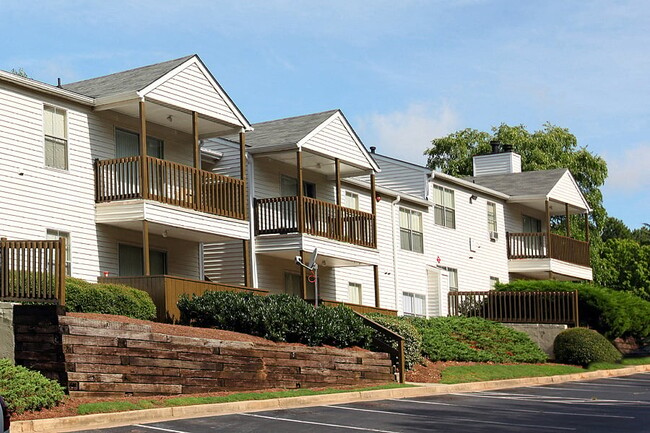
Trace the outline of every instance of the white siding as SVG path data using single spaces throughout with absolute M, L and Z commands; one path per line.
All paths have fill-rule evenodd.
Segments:
M 375 154 L 373 156 L 379 165 L 381 170 L 376 176 L 376 185 L 424 199 L 427 193 L 427 171 L 423 168 L 411 166 L 404 162 L 398 161 Z M 367 175 L 363 181 L 369 182 Z
M 244 267 L 243 248 L 242 241 L 236 240 L 218 243 L 204 244 L 204 271 L 205 275 L 215 282 L 240 285 L 244 285 Z
M 449 268 L 458 269 L 458 283 L 460 291 L 471 291 L 490 290 L 490 277 L 497 277 L 502 282 L 508 282 L 507 250 L 505 233 L 506 229 L 503 201 L 476 192 L 437 180 L 430 184 L 440 185 L 454 190 L 456 221 L 456 229 L 436 225 L 433 221 L 428 228 L 433 236 L 432 250 L 435 255 L 440 257 L 440 265 Z M 496 203 L 497 217 L 498 239 L 494 241 L 490 240 L 487 219 L 487 202 Z M 469 201 L 472 195 L 478 196 L 476 200 Z
M 204 147 L 223 153 L 223 156 L 217 163 L 213 171 L 214 172 L 219 174 L 236 178 L 240 178 L 240 149 L 238 144 L 232 143 L 226 143 L 222 141 L 212 140 Z
M 519 233 L 523 232 L 523 216 L 529 216 L 540 220 L 542 225 L 542 232 L 545 232 L 547 224 L 545 213 L 519 204 L 506 204 L 504 209 L 505 219 L 505 228 L 508 233 Z
M 152 99 L 191 111 L 195 111 L 202 114 L 234 124 L 240 125 L 241 123 L 220 94 L 212 85 L 198 65 L 194 63 L 189 65 L 184 69 L 171 78 L 162 83 L 144 96 L 148 99 Z
M 587 205 L 571 174 L 567 171 L 561 178 L 549 194 L 549 198 L 559 201 L 563 203 L 567 203 L 573 207 L 576 207 L 580 209 L 586 210 Z
M 279 197 L 281 194 L 280 188 L 282 175 L 297 178 L 295 166 L 283 163 L 263 157 L 256 157 L 254 167 L 255 167 L 254 180 L 255 198 L 268 198 Z M 316 198 L 325 201 L 332 203 L 336 202 L 335 182 L 316 172 L 307 170 L 303 170 L 303 177 L 304 181 L 316 184 Z
M 340 158 L 341 162 L 348 162 L 364 168 L 371 168 L 371 167 L 363 152 L 359 147 L 344 125 L 341 117 L 337 115 L 330 120 L 328 124 L 303 144 L 303 148 L 315 151 L 320 154 L 329 156 L 333 158 Z
M 506 153 L 502 153 L 479 155 L 473 156 L 473 172 L 475 176 L 498 174 L 519 173 L 521 172 L 521 156 L 513 152 L 508 152 Z

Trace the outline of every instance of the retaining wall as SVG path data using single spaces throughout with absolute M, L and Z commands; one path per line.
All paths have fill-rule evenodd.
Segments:
M 60 319 L 64 357 L 70 393 L 78 395 L 138 395 L 173 394 L 277 388 L 321 387 L 335 385 L 350 385 L 369 384 L 394 380 L 389 354 L 331 348 L 237 342 L 176 336 L 151 332 L 151 326 L 93 320 L 63 315 Z
M 524 324 L 502 323 L 504 325 L 519 331 L 524 332 L 547 354 L 550 360 L 554 359 L 553 344 L 555 339 L 559 333 L 567 329 L 567 325 L 551 324 Z

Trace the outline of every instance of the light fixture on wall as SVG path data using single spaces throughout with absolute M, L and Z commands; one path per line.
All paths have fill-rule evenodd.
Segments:
M 165 230 L 162 233 L 162 237 L 165 238 L 169 237 L 168 236 L 168 232 L 169 231 Z
M 167 116 L 167 119 L 171 124 L 173 120 L 173 117 L 171 114 Z
M 470 204 L 474 201 L 478 199 L 478 197 L 476 195 L 472 194 L 469 199 L 469 202 Z

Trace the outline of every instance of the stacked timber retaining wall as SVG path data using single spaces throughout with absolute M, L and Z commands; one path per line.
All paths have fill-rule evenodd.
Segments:
M 139 395 L 172 394 L 277 388 L 290 388 L 369 384 L 394 380 L 389 354 L 331 348 L 237 342 L 176 336 L 151 332 L 151 326 L 64 316 L 59 318 L 69 390 L 74 395 Z

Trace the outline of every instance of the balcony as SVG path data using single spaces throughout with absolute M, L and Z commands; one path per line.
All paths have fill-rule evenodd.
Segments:
M 243 180 L 221 175 L 149 156 L 135 156 L 108 160 L 95 160 L 95 202 L 100 203 L 138 199 L 146 199 L 194 210 L 200 212 L 242 220 L 246 220 L 246 211 L 245 184 Z M 146 177 L 141 176 L 144 170 Z
M 290 196 L 261 199 L 255 199 L 255 235 L 276 234 L 303 233 L 370 248 L 376 248 L 375 218 L 372 214 L 307 197 L 303 197 L 301 201 L 298 196 Z
M 553 259 L 585 267 L 590 267 L 590 262 L 589 243 L 564 236 L 554 234 L 538 233 L 507 233 L 507 237 L 508 259 Z

